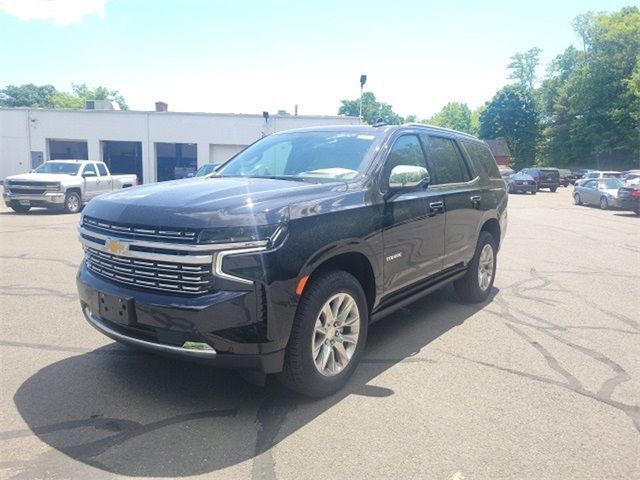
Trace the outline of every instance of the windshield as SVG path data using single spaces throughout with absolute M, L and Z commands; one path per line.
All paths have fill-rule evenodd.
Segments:
M 601 181 L 601 188 L 606 189 L 617 189 L 623 186 L 623 184 L 620 180 L 611 178 L 603 181 Z
M 622 175 L 619 173 L 603 173 L 602 177 L 605 178 L 620 178 Z
M 376 137 L 372 135 L 331 131 L 324 132 L 302 132 L 273 135 L 262 140 L 249 147 L 227 163 L 216 176 L 239 176 L 286 179 L 308 181 L 337 180 L 346 180 L 354 178 L 365 166 L 365 161 L 372 150 Z
M 79 163 L 74 163 L 49 161 L 44 163 L 35 169 L 36 173 L 67 174 L 68 175 L 77 175 L 80 165 Z

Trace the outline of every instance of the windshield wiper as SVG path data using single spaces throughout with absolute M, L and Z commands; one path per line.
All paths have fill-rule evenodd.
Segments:
M 288 180 L 300 182 L 304 182 L 308 181 L 301 177 L 291 176 L 285 176 L 271 175 L 269 176 L 249 176 L 249 178 L 258 178 L 271 179 L 284 180 Z

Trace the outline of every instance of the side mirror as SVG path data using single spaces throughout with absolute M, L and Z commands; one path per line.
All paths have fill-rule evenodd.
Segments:
M 84 172 L 82 175 L 82 177 L 86 178 L 87 177 L 94 177 L 96 176 L 95 172 Z
M 191 172 L 187 174 L 186 177 L 187 178 L 192 178 L 196 175 L 192 172 Z
M 389 178 L 389 191 L 407 190 L 406 191 L 412 190 L 420 186 L 427 186 L 430 182 L 430 175 L 426 168 L 412 165 L 396 165 L 391 171 Z

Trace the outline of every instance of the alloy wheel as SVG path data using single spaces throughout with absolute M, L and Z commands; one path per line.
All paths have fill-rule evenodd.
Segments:
M 331 297 L 322 307 L 317 317 L 312 338 L 312 353 L 315 367 L 323 376 L 333 376 L 338 374 L 348 365 L 356 350 L 360 328 L 360 313 L 355 299 L 349 293 L 339 293 Z
M 494 258 L 494 253 L 491 245 L 485 244 L 480 254 L 478 266 L 478 280 L 479 286 L 482 291 L 486 291 L 490 284 L 493 276 L 495 263 Z

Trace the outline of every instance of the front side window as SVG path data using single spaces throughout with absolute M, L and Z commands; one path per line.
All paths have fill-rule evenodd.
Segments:
M 93 164 L 86 164 L 84 168 L 82 174 L 84 175 L 88 174 L 93 173 L 93 175 L 96 175 L 96 171 Z
M 426 169 L 427 167 L 423 150 L 419 138 L 415 135 L 404 135 L 395 140 L 391 148 L 386 160 L 383 172 L 383 181 L 385 188 L 388 184 L 389 177 L 393 168 L 400 165 L 420 166 Z
M 351 179 L 363 171 L 374 150 L 374 146 L 378 144 L 376 135 L 334 131 L 317 131 L 315 132 L 302 132 L 272 135 L 257 142 L 237 155 L 222 168 L 216 176 L 250 177 L 288 179 L 313 182 Z
M 423 135 L 426 144 L 427 158 L 434 178 L 431 184 L 446 184 L 468 182 L 470 178 L 467 168 L 461 155 L 457 147 L 452 140 L 448 138 Z

